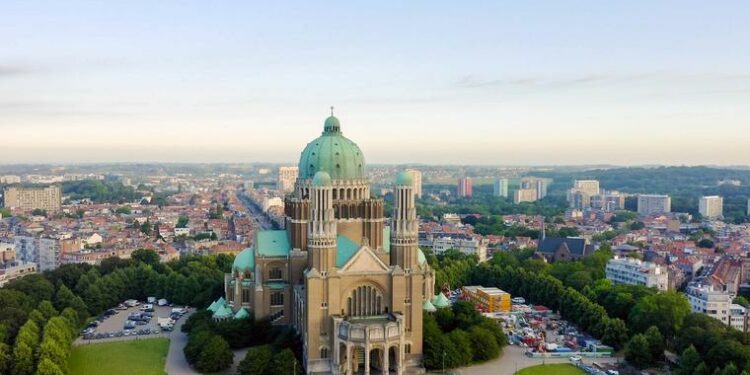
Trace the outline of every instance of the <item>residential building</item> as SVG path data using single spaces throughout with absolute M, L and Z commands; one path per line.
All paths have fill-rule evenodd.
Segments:
M 6 185 L 22 183 L 21 182 L 21 177 L 16 175 L 4 175 L 0 176 L 0 184 L 8 184 Z
M 62 202 L 61 197 L 61 191 L 60 187 L 55 185 L 44 187 L 9 187 L 4 190 L 4 201 L 5 207 L 12 209 L 18 209 L 24 211 L 31 211 L 37 209 L 41 209 L 51 213 L 60 211 Z
M 667 268 L 654 263 L 641 261 L 641 260 L 628 257 L 620 258 L 616 256 L 607 263 L 605 270 L 606 278 L 610 280 L 615 284 L 641 285 L 655 288 L 662 291 L 667 291 L 669 284 Z
M 730 307 L 729 320 L 729 324 L 731 327 L 743 332 L 748 332 L 748 313 L 746 308 L 741 305 L 735 304 L 731 304 Z
M 457 195 L 460 197 L 472 197 L 472 181 L 471 177 L 463 177 L 458 179 L 457 190 Z
M 520 182 L 520 189 L 531 189 L 535 190 L 536 195 L 535 200 L 539 200 L 547 196 L 547 189 L 548 185 L 551 181 L 550 179 L 534 177 L 523 177 Z
M 377 358 L 383 366 L 398 374 L 418 372 L 421 367 L 423 348 L 422 332 L 423 308 L 428 308 L 434 288 L 433 273 L 418 245 L 418 228 L 412 176 L 404 170 L 395 179 L 393 210 L 389 227 L 385 227 L 383 199 L 371 197 L 363 153 L 357 145 L 342 134 L 339 120 L 331 115 L 325 120 L 323 133 L 307 145 L 300 156 L 299 173 L 293 192 L 285 201 L 285 229 L 256 231 L 253 247 L 244 249 L 236 256 L 230 272 L 225 275 L 225 295 L 209 307 L 215 320 L 248 317 L 251 311 L 256 320 L 268 319 L 272 324 L 291 325 L 301 335 L 303 364 L 308 374 L 350 374 L 370 370 L 370 358 Z
M 685 290 L 691 307 L 691 312 L 705 314 L 720 321 L 726 325 L 730 325 L 729 319 L 732 302 L 732 295 L 725 291 L 717 290 L 709 286 L 703 285 L 690 286 Z
M 513 202 L 517 204 L 524 202 L 535 202 L 538 198 L 537 188 L 527 188 L 529 189 L 522 188 L 514 191 Z
M 16 262 L 18 263 L 5 267 L 0 267 L 0 287 L 2 287 L 9 282 L 13 280 L 24 276 L 30 274 L 37 272 L 37 267 L 35 263 Z
M 592 206 L 592 197 L 599 195 L 600 193 L 599 181 L 595 180 L 574 180 L 573 188 L 569 189 L 567 194 L 567 198 L 570 208 L 582 210 Z
M 659 214 L 667 213 L 671 212 L 671 200 L 670 196 L 666 195 L 644 194 L 639 194 L 637 200 L 637 209 L 638 213 L 645 216 Z
M 602 190 L 600 193 L 591 197 L 591 207 L 595 209 L 599 209 L 605 211 L 610 212 L 624 209 L 625 195 L 617 191 L 608 191 Z
M 600 185 L 598 180 L 574 180 L 573 189 L 585 192 L 591 196 L 596 195 L 600 193 Z
M 493 195 L 499 197 L 508 197 L 508 179 L 506 178 L 496 178 L 494 182 L 493 191 Z
M 451 249 L 455 249 L 464 254 L 469 255 L 477 255 L 479 262 L 484 262 L 487 258 L 487 247 L 488 241 L 483 239 L 469 236 L 459 236 L 455 235 L 451 236 L 447 235 L 433 235 L 432 249 L 435 254 L 439 254 Z
M 414 169 L 407 169 L 406 172 L 409 173 L 412 179 L 413 183 L 413 187 L 415 195 L 418 199 L 422 197 L 422 172 L 418 170 Z
M 719 218 L 723 216 L 723 198 L 719 196 L 702 196 L 699 201 L 699 212 L 702 217 L 709 219 L 714 219 Z
M 60 264 L 61 255 L 58 240 L 50 238 L 25 236 L 16 236 L 14 239 L 14 245 L 17 259 L 23 262 L 36 263 L 39 272 L 56 269 Z
M 511 294 L 495 287 L 470 286 L 464 286 L 462 289 L 462 298 L 473 303 L 478 310 L 484 313 L 507 313 L 512 311 Z
M 277 185 L 277 189 L 285 193 L 292 191 L 294 187 L 294 183 L 296 180 L 298 175 L 299 169 L 297 166 L 283 166 L 278 168 Z

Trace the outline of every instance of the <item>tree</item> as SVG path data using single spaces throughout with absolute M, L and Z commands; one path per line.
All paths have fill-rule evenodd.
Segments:
M 616 348 L 622 348 L 628 339 L 627 330 L 625 322 L 618 318 L 612 318 L 607 321 L 604 333 L 602 337 L 602 340 L 605 344 L 610 345 Z
M 272 369 L 274 374 L 283 374 L 302 375 L 302 367 L 299 363 L 291 350 L 287 348 L 277 353 L 273 356 Z
M 653 363 L 647 338 L 642 334 L 637 334 L 632 337 L 625 347 L 625 359 L 630 363 L 639 368 L 644 368 Z
M 179 228 L 186 228 L 188 224 L 189 220 L 188 216 L 182 215 L 180 215 L 177 222 L 176 227 Z
M 673 337 L 680 328 L 684 319 L 690 312 L 690 306 L 686 298 L 683 294 L 673 291 L 669 291 L 645 297 L 635 305 L 630 313 L 629 318 L 630 328 L 635 332 L 643 332 L 650 326 L 656 326 L 665 337 Z
M 649 345 L 649 349 L 651 356 L 653 362 L 661 360 L 664 356 L 665 344 L 664 338 L 657 327 L 651 326 L 646 330 L 644 334 L 647 340 Z
M 455 361 L 456 365 L 454 367 L 462 366 L 471 363 L 473 357 L 473 353 L 470 339 L 468 334 L 464 331 L 460 329 L 455 329 L 448 334 L 447 338 L 451 343 L 455 350 Z
M 711 374 L 707 366 L 704 362 L 701 362 L 695 369 L 693 375 L 709 375 Z
M 60 367 L 48 358 L 42 358 L 39 363 L 37 370 L 35 374 L 38 375 L 64 375 L 65 373 Z
M 240 363 L 238 367 L 238 375 L 269 375 L 273 374 L 274 369 L 272 366 L 272 362 L 274 355 L 273 351 L 270 345 L 263 345 L 259 346 L 256 346 L 249 349 L 244 359 Z
M 711 240 L 707 238 L 704 238 L 697 242 L 697 246 L 701 248 L 713 248 L 714 246 L 714 242 Z
M 747 308 L 750 307 L 750 300 L 748 300 L 748 298 L 744 296 L 738 296 L 734 299 L 733 303 L 738 304 L 742 306 Z
M 475 362 L 482 362 L 496 358 L 499 354 L 500 348 L 494 336 L 489 332 L 480 328 L 478 325 L 468 330 L 469 340 L 473 349 L 473 356 L 472 360 Z
M 11 372 L 12 348 L 2 340 L 0 340 L 0 374 L 8 374 Z
M 202 372 L 215 372 L 222 371 L 230 367 L 233 362 L 233 354 L 227 342 L 221 337 L 215 334 L 207 343 L 206 347 L 201 352 L 195 365 L 196 369 Z
M 34 372 L 34 349 L 24 342 L 17 342 L 13 350 L 12 361 L 13 367 L 12 375 L 32 375 Z
M 145 264 L 153 266 L 159 263 L 160 259 L 159 255 L 155 251 L 148 249 L 138 249 L 133 251 L 131 255 L 131 259 L 135 261 L 144 263 Z
M 684 350 L 680 357 L 679 362 L 679 367 L 677 373 L 679 375 L 693 375 L 696 369 L 702 362 L 701 358 L 698 352 L 693 345 Z
M 57 315 L 58 315 L 58 311 L 57 311 L 49 300 L 43 300 L 39 305 L 37 309 L 41 312 L 45 319 L 45 321 Z
M 728 363 L 724 368 L 723 367 L 719 373 L 719 375 L 740 375 L 739 371 L 733 362 Z

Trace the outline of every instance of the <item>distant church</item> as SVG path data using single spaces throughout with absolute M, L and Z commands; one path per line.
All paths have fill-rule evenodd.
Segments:
M 423 308 L 434 309 L 430 303 L 434 288 L 433 273 L 418 245 L 418 223 L 411 175 L 404 171 L 398 174 L 394 187 L 394 209 L 390 227 L 385 226 L 383 199 L 371 196 L 364 155 L 358 146 L 342 134 L 339 120 L 332 115 L 325 120 L 323 134 L 308 144 L 299 158 L 299 175 L 292 195 L 285 200 L 285 230 L 261 231 L 256 234 L 254 245 L 237 255 L 231 273 L 225 276 L 225 299 L 215 302 L 211 307 L 216 319 L 240 318 L 253 312 L 255 319 L 270 319 L 273 324 L 291 324 L 302 336 L 304 363 L 308 374 L 403 373 L 409 368 L 421 368 L 423 348 L 422 336 Z

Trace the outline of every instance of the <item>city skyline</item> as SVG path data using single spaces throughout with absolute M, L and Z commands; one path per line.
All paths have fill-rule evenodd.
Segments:
M 306 140 L 317 135 L 332 104 L 346 136 L 358 139 L 371 164 L 581 165 L 592 164 L 747 165 L 749 108 L 750 56 L 741 48 L 750 35 L 750 27 L 741 21 L 749 5 L 738 1 L 707 5 L 696 2 L 601 4 L 583 1 L 571 6 L 548 2 L 537 4 L 477 4 L 469 9 L 445 3 L 382 4 L 366 7 L 341 2 L 328 5 L 299 3 L 229 6 L 194 3 L 190 6 L 136 2 L 121 4 L 66 3 L 13 1 L 3 11 L 13 21 L 0 26 L 0 34 L 11 42 L 0 45 L 0 127 L 5 138 L 0 163 L 181 162 L 294 162 Z

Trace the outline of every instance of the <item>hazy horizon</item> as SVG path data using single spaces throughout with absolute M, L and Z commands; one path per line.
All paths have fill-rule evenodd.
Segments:
M 476 2 L 470 7 L 450 2 L 384 2 L 367 5 L 346 2 L 235 4 L 136 1 L 120 3 L 10 1 L 4 4 L 0 51 L 0 130 L 3 136 L 0 164 L 157 163 L 231 163 L 278 162 L 294 164 L 305 144 L 319 135 L 332 104 L 345 135 L 360 145 L 369 164 L 475 165 L 480 166 L 684 165 L 747 166 L 750 162 L 750 70 L 748 2 L 732 1 L 717 3 L 685 1 L 605 3 L 601 2 Z

